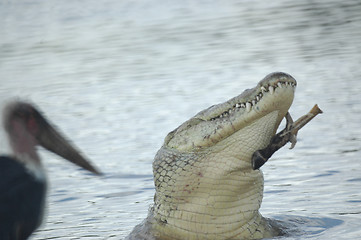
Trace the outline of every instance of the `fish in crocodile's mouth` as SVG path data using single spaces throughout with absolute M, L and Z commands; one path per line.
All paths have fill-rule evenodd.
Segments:
M 277 111 L 278 115 L 275 125 L 274 133 L 287 112 L 293 101 L 295 88 L 297 84 L 296 80 L 291 76 L 285 73 L 277 72 L 268 75 L 262 80 L 254 88 L 245 90 L 243 93 L 225 102 L 210 107 L 200 112 L 173 131 L 169 133 L 165 140 L 165 145 L 169 147 L 182 151 L 193 151 L 202 149 L 209 147 L 226 138 L 251 123 L 263 117 L 272 112 Z

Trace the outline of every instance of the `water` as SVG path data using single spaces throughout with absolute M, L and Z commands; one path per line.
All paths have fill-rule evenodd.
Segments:
M 268 73 L 275 71 L 288 72 L 299 81 L 295 99 L 290 111 L 294 118 L 301 116 L 317 102 L 324 112 L 301 130 L 296 148 L 292 150 L 282 149 L 263 167 L 265 178 L 265 192 L 261 212 L 267 217 L 280 220 L 293 228 L 291 236 L 280 239 L 355 239 L 361 237 L 361 195 L 360 191 L 361 111 L 361 5 L 359 1 L 297 1 L 284 0 L 268 3 L 261 1 L 230 1 L 219 3 L 208 1 L 83 1 L 66 0 L 61 2 L 33 0 L 29 1 L 0 1 L 0 104 L 15 96 L 35 102 L 58 127 L 106 174 L 102 177 L 94 177 L 42 150 L 41 154 L 48 171 L 50 187 L 46 222 L 30 239 L 122 239 L 145 218 L 154 193 L 151 165 L 153 157 L 167 133 L 202 109 L 228 99 L 253 86 Z M 0 151 L 6 151 L 5 139 L 1 130 Z

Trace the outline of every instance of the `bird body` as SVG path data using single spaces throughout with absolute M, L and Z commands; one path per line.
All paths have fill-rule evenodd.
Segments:
M 46 183 L 45 179 L 35 175 L 21 163 L 9 156 L 1 156 L 0 159 L 0 216 L 0 240 L 27 239 L 31 234 L 40 224 L 42 219 L 45 200 L 46 187 Z
M 4 155 L 0 156 L 0 240 L 26 240 L 41 223 L 43 218 L 47 184 L 46 179 L 46 174 L 35 146 L 39 145 L 50 151 L 83 168 L 96 174 L 101 174 L 60 134 L 33 105 L 24 102 L 16 101 L 7 105 L 3 113 L 3 124 L 8 136 L 9 144 L 12 149 L 11 155 Z

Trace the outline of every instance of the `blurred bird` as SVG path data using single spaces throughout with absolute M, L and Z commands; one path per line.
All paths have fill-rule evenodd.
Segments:
M 19 101 L 8 103 L 3 112 L 3 122 L 5 130 L 8 136 L 9 143 L 13 151 L 11 155 L 0 155 L 0 240 L 20 240 L 27 239 L 37 227 L 41 224 L 43 216 L 46 191 L 46 175 L 35 146 L 39 145 L 73 163 L 89 171 L 99 175 L 101 173 L 95 168 L 52 126 L 38 110 L 31 104 Z

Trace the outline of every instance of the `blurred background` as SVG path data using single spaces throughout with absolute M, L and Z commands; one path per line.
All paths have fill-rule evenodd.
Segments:
M 254 86 L 269 72 L 284 71 L 295 77 L 298 83 L 295 99 L 290 111 L 295 119 L 308 112 L 316 102 L 324 112 L 300 131 L 296 147 L 291 151 L 284 147 L 263 168 L 265 176 L 265 193 L 261 211 L 264 216 L 294 224 L 296 231 L 285 239 L 355 239 L 361 236 L 361 160 L 359 155 L 361 150 L 361 1 L 299 1 L 283 0 L 266 2 L 258 0 L 200 1 L 111 0 L 99 1 L 59 1 L 25 0 L 13 1 L 1 0 L 0 5 L 0 106 L 17 97 L 34 102 L 106 175 L 95 177 L 48 153 L 41 152 L 50 182 L 47 219 L 31 239 L 122 239 L 146 217 L 149 206 L 153 201 L 154 189 L 152 175 L 152 161 L 166 134 L 206 107 L 229 99 Z M 9 151 L 2 127 L 0 133 L 0 154 Z

